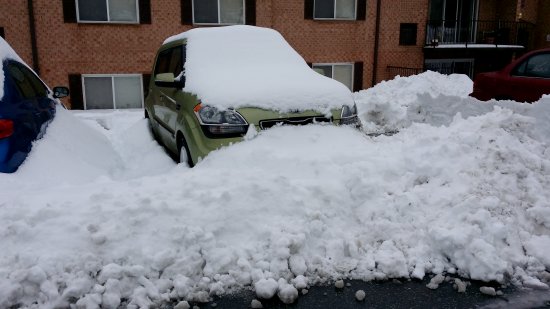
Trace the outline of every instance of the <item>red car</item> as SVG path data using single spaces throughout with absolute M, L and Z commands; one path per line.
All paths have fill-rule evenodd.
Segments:
M 475 79 L 473 92 L 470 95 L 480 100 L 486 101 L 490 99 L 505 100 L 512 100 L 520 102 L 533 102 L 539 100 L 543 94 L 550 94 L 550 49 L 543 49 L 530 52 L 517 59 L 499 71 L 478 74 Z

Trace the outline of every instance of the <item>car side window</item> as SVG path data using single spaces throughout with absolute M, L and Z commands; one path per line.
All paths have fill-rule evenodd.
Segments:
M 526 60 L 519 65 L 514 71 L 513 75 L 519 76 L 532 77 L 546 78 L 550 78 L 550 54 L 538 54 L 531 57 Z
M 11 76 L 18 91 L 21 97 L 25 99 L 30 99 L 42 97 L 46 97 L 48 94 L 48 89 L 40 80 L 35 74 L 23 65 L 19 63 L 11 60 L 8 64 L 8 71 Z
M 183 70 L 183 65 L 185 62 L 185 50 L 182 46 L 178 46 L 173 48 L 165 50 L 160 52 L 155 67 L 155 75 L 162 73 L 173 73 L 177 77 Z

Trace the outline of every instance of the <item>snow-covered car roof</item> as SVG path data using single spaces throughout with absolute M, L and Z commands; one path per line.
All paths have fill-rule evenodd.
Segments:
M 343 84 L 313 71 L 304 60 L 285 40 L 281 34 L 272 29 L 249 26 L 229 26 L 210 28 L 196 28 L 168 38 L 164 44 L 183 39 L 187 40 L 187 57 L 185 65 L 186 83 L 184 90 L 197 95 L 203 103 L 222 108 L 257 107 L 281 111 L 302 110 L 314 110 L 325 111 L 354 103 L 351 91 Z
M 3 97 L 4 93 L 4 76 L 3 67 L 2 63 L 7 59 L 14 59 L 24 63 L 21 59 L 11 47 L 4 39 L 0 37 L 0 101 Z

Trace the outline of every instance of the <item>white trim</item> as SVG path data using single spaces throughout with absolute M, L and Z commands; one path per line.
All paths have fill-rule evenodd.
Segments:
M 84 82 L 84 76 L 81 75 L 81 86 L 83 98 L 82 97 L 83 101 L 83 109 L 86 110 L 87 110 L 86 103 L 86 92 Z
M 110 6 L 110 2 L 109 1 L 111 0 L 106 0 L 106 7 L 107 17 L 107 21 L 111 22 L 109 21 L 111 21 L 110 15 L 110 11 L 109 6 Z
M 117 109 L 116 106 L 115 84 L 114 79 L 117 77 L 139 77 L 140 82 L 141 100 L 141 105 L 140 109 L 144 107 L 143 88 L 143 74 L 81 74 L 82 91 L 83 97 L 83 106 L 84 110 L 87 110 L 86 95 L 86 90 L 84 80 L 86 78 L 111 78 L 112 96 L 113 102 L 113 109 Z
M 220 0 L 217 0 L 217 8 L 218 20 L 218 24 L 221 24 L 221 9 Z
M 219 26 L 241 25 L 242 24 L 236 23 L 221 23 L 221 10 L 220 1 L 222 0 L 217 0 L 218 19 L 218 23 L 205 23 L 203 22 L 199 23 L 195 22 L 195 13 L 194 2 L 197 0 L 193 0 L 191 1 L 192 5 L 192 24 L 202 26 L 200 25 L 209 26 L 214 26 L 212 25 Z M 242 0 L 243 9 L 243 13 L 242 18 L 243 22 L 242 25 L 247 25 L 246 24 L 246 5 L 245 1 L 247 0 Z
M 355 0 L 354 17 L 350 18 L 336 18 L 336 2 L 340 0 L 332 0 L 334 4 L 334 7 L 333 18 L 321 18 L 315 17 L 315 11 L 316 2 L 319 0 L 312 0 L 314 1 L 313 10 L 313 19 L 316 20 L 338 21 L 353 21 L 357 20 L 357 14 L 358 0 Z
M 114 76 L 112 77 L 111 78 L 112 95 L 113 101 L 113 109 L 116 109 L 116 97 L 115 88 L 115 84 L 114 80 L 115 80 Z
M 330 78 L 334 79 L 334 67 L 337 66 L 351 66 L 352 70 L 351 71 L 351 89 L 349 89 L 353 92 L 354 87 L 355 75 L 355 63 L 353 62 L 335 62 L 333 63 L 312 63 L 312 70 L 316 66 L 331 66 L 332 71 L 332 75 Z
M 77 23 L 88 24 L 140 24 L 139 0 L 134 0 L 136 7 L 136 21 L 112 21 L 110 17 L 109 2 L 111 0 L 104 0 L 106 4 L 107 18 L 107 20 L 96 20 L 98 21 L 90 20 L 81 20 L 79 10 L 79 1 L 87 1 L 85 0 L 74 0 L 76 9 Z

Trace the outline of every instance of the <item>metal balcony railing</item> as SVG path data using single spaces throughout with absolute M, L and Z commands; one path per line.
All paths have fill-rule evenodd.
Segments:
M 402 77 L 405 77 L 422 73 L 424 70 L 421 68 L 400 67 L 398 67 L 400 66 L 387 66 L 386 69 L 388 75 L 388 79 L 391 79 L 398 75 Z
M 534 24 L 526 22 L 506 21 L 498 20 L 494 21 L 478 20 L 471 20 L 467 21 L 459 20 L 429 20 L 427 24 L 426 39 L 426 45 L 430 45 L 434 46 L 444 44 L 478 44 L 505 45 L 521 46 L 529 48 L 532 40 Z

